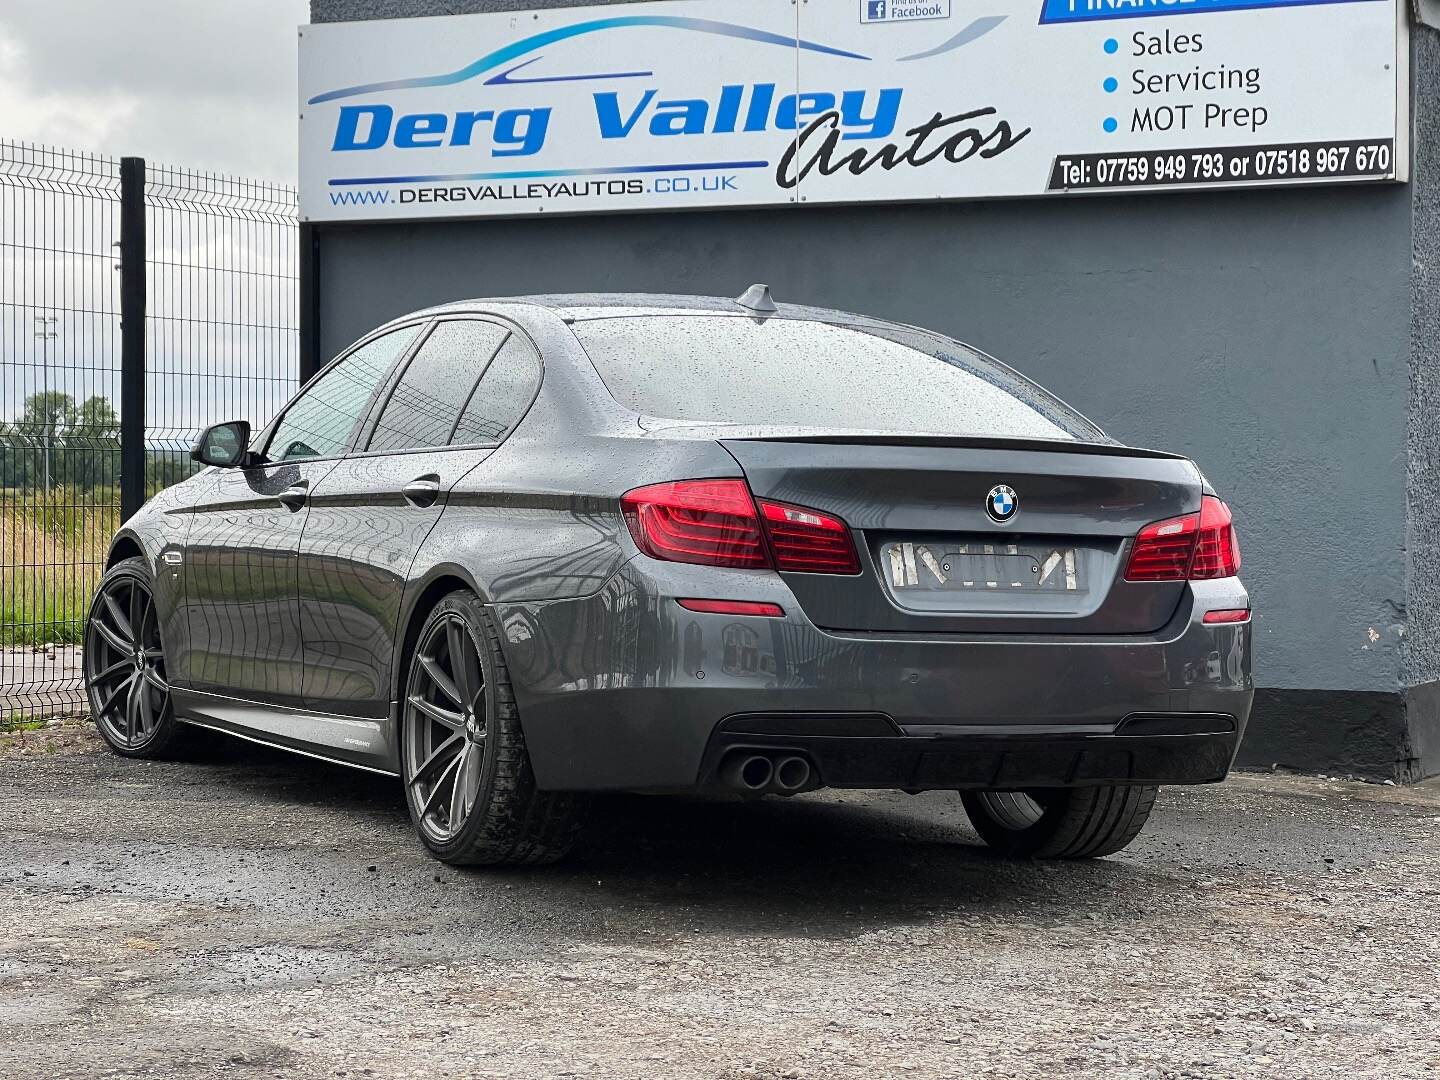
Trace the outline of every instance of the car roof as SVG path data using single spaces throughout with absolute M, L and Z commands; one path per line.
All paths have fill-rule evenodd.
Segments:
M 888 328 L 934 334 L 923 327 L 837 309 L 775 302 L 775 311 L 763 311 L 741 304 L 740 298 L 660 293 L 595 293 L 530 294 L 504 297 L 484 297 L 455 301 L 411 313 L 386 324 L 452 313 L 492 313 L 525 322 L 525 309 L 541 309 L 569 323 L 627 317 L 696 315 L 841 323 L 853 327 Z M 1050 394 L 1023 373 L 957 339 L 950 339 L 979 354 L 986 360 L 1011 373 L 1017 379 Z M 768 286 L 756 285 L 746 292 L 746 298 L 761 288 L 769 299 Z M 1066 404 L 1098 431 L 1102 429 Z M 1105 436 L 1106 443 L 1121 444 Z
M 658 293 L 574 293 L 570 294 L 542 294 L 506 297 L 480 298 L 450 303 L 428 310 L 426 314 L 457 310 L 482 309 L 498 305 L 526 305 L 544 308 L 569 321 L 578 321 L 636 316 L 719 315 L 754 317 L 759 313 L 730 298 Z M 764 313 L 766 317 L 816 321 L 839 321 L 851 323 L 902 325 L 841 310 L 777 302 L 776 311 Z

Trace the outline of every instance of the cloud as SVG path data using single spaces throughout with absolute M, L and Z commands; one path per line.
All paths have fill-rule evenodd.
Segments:
M 307 0 L 186 0 L 6 0 L 0 19 L 0 136 L 83 150 L 143 156 L 160 163 L 294 183 L 296 170 L 296 28 L 307 20 Z

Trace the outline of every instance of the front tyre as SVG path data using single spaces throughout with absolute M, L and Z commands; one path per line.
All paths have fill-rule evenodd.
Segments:
M 92 715 L 103 741 L 118 755 L 137 758 L 171 757 L 187 734 L 174 715 L 150 567 L 146 559 L 135 556 L 120 562 L 103 575 L 88 615 L 83 646 L 84 681 Z
M 972 824 L 986 844 L 1013 858 L 1080 859 L 1106 856 L 1122 850 L 1134 840 L 1148 820 L 1159 789 L 1153 786 L 1113 786 L 1071 789 L 1049 789 L 1020 792 L 962 792 L 962 802 Z
M 402 712 L 402 766 L 410 814 L 424 844 L 438 859 L 453 865 L 530 865 L 554 862 L 568 853 L 577 832 L 582 803 L 578 795 L 540 791 L 536 786 L 519 721 L 517 707 L 493 622 L 476 595 L 460 590 L 445 598 L 429 616 L 419 634 L 409 669 Z

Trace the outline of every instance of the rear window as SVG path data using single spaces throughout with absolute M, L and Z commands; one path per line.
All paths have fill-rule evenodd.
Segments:
M 1077 412 L 1008 368 L 958 342 L 922 331 L 844 323 L 722 316 L 645 315 L 579 321 L 572 326 L 612 396 L 631 411 L 654 417 L 701 422 L 814 427 L 860 431 L 1094 441 L 1106 439 L 1102 432 Z

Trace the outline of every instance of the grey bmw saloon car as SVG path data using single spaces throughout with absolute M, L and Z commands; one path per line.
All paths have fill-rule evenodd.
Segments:
M 546 296 L 456 303 L 406 316 L 375 330 L 323 370 L 257 435 L 241 420 L 209 428 L 193 452 L 206 469 L 155 497 L 118 531 L 88 620 L 83 664 L 98 730 L 120 755 L 168 755 L 197 726 L 400 778 L 422 842 L 447 863 L 537 863 L 561 857 L 570 845 L 588 793 L 718 791 L 789 796 L 823 787 L 957 792 L 982 839 L 1009 854 L 1092 858 L 1124 848 L 1147 820 L 1159 785 L 1213 783 L 1226 777 L 1251 709 L 1250 610 L 1231 513 L 1189 459 L 1121 445 L 1051 394 L 976 349 L 922 329 L 829 310 L 779 305 L 758 285 L 737 300 L 643 295 Z

